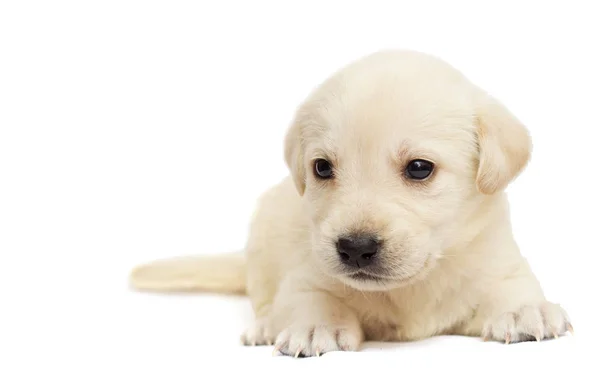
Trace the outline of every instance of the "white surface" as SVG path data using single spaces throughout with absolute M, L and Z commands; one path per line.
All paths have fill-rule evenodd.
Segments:
M 598 148 L 599 144 L 598 95 L 600 88 L 597 38 L 600 34 L 592 2 L 564 2 L 558 7 L 545 2 L 406 2 L 363 2 L 362 7 L 345 3 L 273 2 L 157 2 L 120 0 L 97 2 L 2 1 L 0 9 L 0 391 L 186 391 L 257 388 L 263 390 L 437 390 L 456 387 L 469 390 L 597 390 L 598 292 Z M 282 136 L 296 106 L 315 85 L 342 64 L 368 53 L 385 47 L 407 47 L 441 55 L 507 104 L 532 130 L 535 157 L 524 175 L 510 187 L 515 234 L 550 299 L 562 303 L 571 315 L 577 335 L 553 341 L 505 346 L 472 339 L 443 337 L 413 344 L 367 345 L 360 353 L 332 353 L 317 359 L 271 357 L 271 348 L 239 348 L 237 338 L 251 317 L 246 299 L 215 296 L 163 296 L 132 293 L 126 288 L 129 268 L 148 260 L 181 254 L 219 252 L 242 247 L 256 196 L 287 173 L 282 158 Z

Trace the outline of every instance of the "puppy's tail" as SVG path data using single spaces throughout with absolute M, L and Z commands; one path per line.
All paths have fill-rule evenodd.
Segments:
M 167 259 L 157 260 L 134 268 L 130 275 L 130 283 L 133 288 L 142 291 L 165 292 L 181 292 L 198 291 L 233 294 L 245 294 L 246 288 L 246 264 L 243 251 L 213 256 L 183 256 Z

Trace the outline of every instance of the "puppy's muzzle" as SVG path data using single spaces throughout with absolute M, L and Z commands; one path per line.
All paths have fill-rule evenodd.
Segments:
M 354 235 L 356 236 L 340 237 L 336 244 L 337 249 L 341 262 L 346 265 L 353 268 L 363 268 L 372 264 L 375 260 L 380 247 L 380 243 L 374 237 L 365 235 Z

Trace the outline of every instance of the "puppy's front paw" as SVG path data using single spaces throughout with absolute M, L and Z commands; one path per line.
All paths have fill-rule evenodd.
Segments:
M 248 328 L 240 337 L 241 343 L 248 346 L 267 345 L 272 345 L 274 341 L 274 336 L 271 331 L 272 329 L 269 322 L 266 318 L 264 319 L 261 318 L 254 321 L 253 325 Z
M 356 351 L 360 345 L 361 339 L 361 333 L 353 328 L 344 326 L 322 325 L 312 325 L 306 326 L 294 325 L 280 332 L 276 340 L 274 353 L 279 352 L 285 355 L 300 357 L 319 356 L 324 353 L 334 351 Z
M 536 340 L 539 341 L 551 337 L 557 338 L 562 335 L 567 331 L 573 332 L 572 326 L 566 311 L 556 304 L 546 302 L 541 305 L 529 306 L 525 306 L 513 312 L 507 312 L 502 314 L 498 317 L 487 322 L 483 330 L 483 336 L 484 340 L 490 340 L 501 341 L 506 343 Z

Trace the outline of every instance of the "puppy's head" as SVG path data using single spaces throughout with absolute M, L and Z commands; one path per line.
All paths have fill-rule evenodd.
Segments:
M 379 290 L 402 286 L 422 277 L 466 229 L 469 215 L 478 203 L 502 191 L 523 169 L 530 157 L 530 140 L 526 128 L 500 103 L 473 85 L 455 69 L 438 59 L 421 53 L 398 51 L 373 54 L 343 68 L 318 87 L 299 108 L 285 140 L 285 156 L 296 187 L 303 199 L 311 224 L 311 237 L 320 267 L 328 274 L 355 288 L 363 290 Z

